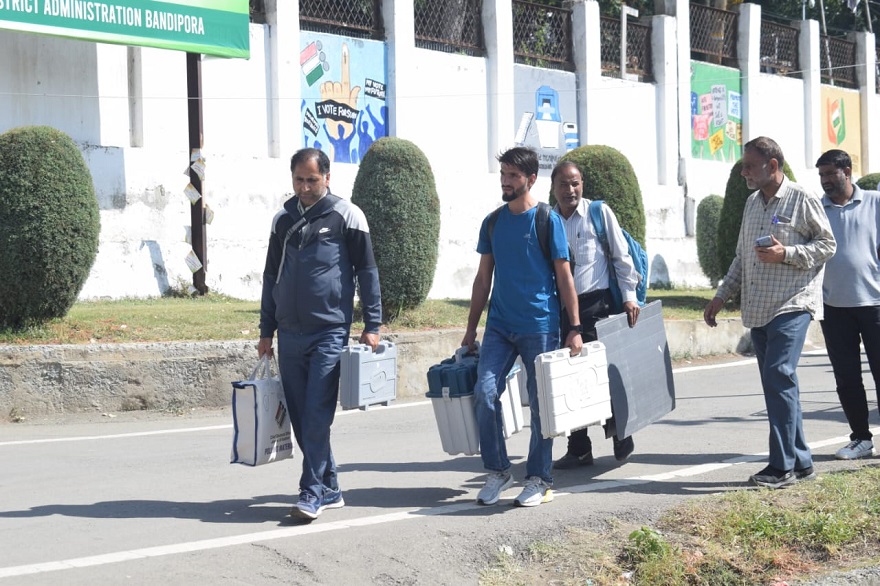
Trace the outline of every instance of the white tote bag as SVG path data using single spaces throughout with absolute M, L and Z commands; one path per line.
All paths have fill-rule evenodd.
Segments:
M 272 365 L 278 372 L 277 363 L 264 355 L 257 364 L 249 380 L 233 382 L 232 406 L 234 429 L 231 463 L 238 463 L 255 466 L 292 458 L 293 454 L 293 445 L 289 415 L 279 374 L 272 377 Z

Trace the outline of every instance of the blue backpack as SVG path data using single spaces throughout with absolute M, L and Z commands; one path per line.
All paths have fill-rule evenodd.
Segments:
M 608 261 L 609 275 L 609 286 L 613 301 L 611 313 L 614 314 L 623 312 L 623 298 L 616 277 L 612 261 L 605 222 L 601 210 L 604 200 L 593 200 L 589 206 L 589 214 Z M 636 290 L 637 301 L 640 306 L 644 306 L 646 302 L 648 277 L 648 258 L 645 250 L 627 231 L 620 228 L 628 244 L 628 251 L 633 260 L 634 266 L 640 277 Z

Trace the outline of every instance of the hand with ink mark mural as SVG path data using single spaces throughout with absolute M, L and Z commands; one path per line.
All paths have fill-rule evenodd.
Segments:
M 332 146 L 331 157 L 335 162 L 351 162 L 351 152 L 350 145 L 355 129 L 354 124 L 358 117 L 357 100 L 361 90 L 360 86 L 351 87 L 350 78 L 350 58 L 348 45 L 343 43 L 341 53 L 341 66 L 340 81 L 323 83 L 320 88 L 322 102 L 319 106 L 319 117 L 325 118 L 325 129 Z

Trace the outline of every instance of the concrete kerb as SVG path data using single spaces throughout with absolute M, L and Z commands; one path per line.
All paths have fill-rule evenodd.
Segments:
M 0 421 L 13 417 L 85 412 L 112 412 L 138 410 L 177 410 L 198 407 L 214 408 L 229 405 L 231 381 L 247 378 L 256 361 L 255 340 L 238 341 L 24 346 L 0 346 Z M 425 374 L 430 366 L 451 355 L 463 337 L 463 330 L 452 329 L 383 335 L 383 339 L 395 342 L 398 350 L 398 400 L 422 399 L 427 389 Z M 752 350 L 748 332 L 738 319 L 720 320 L 717 328 L 709 328 L 701 321 L 666 320 L 665 324 L 670 353 L 674 360 L 733 353 L 748 353 Z M 824 346 L 819 325 L 813 322 L 807 340 L 807 347 Z

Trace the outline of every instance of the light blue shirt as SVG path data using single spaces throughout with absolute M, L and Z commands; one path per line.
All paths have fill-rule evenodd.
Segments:
M 849 202 L 841 206 L 836 204 L 825 194 L 821 200 L 837 244 L 835 255 L 826 263 L 823 287 L 824 303 L 834 307 L 854 307 L 880 305 L 880 259 L 877 252 L 880 247 L 880 191 L 865 191 L 853 183 L 853 195 Z

